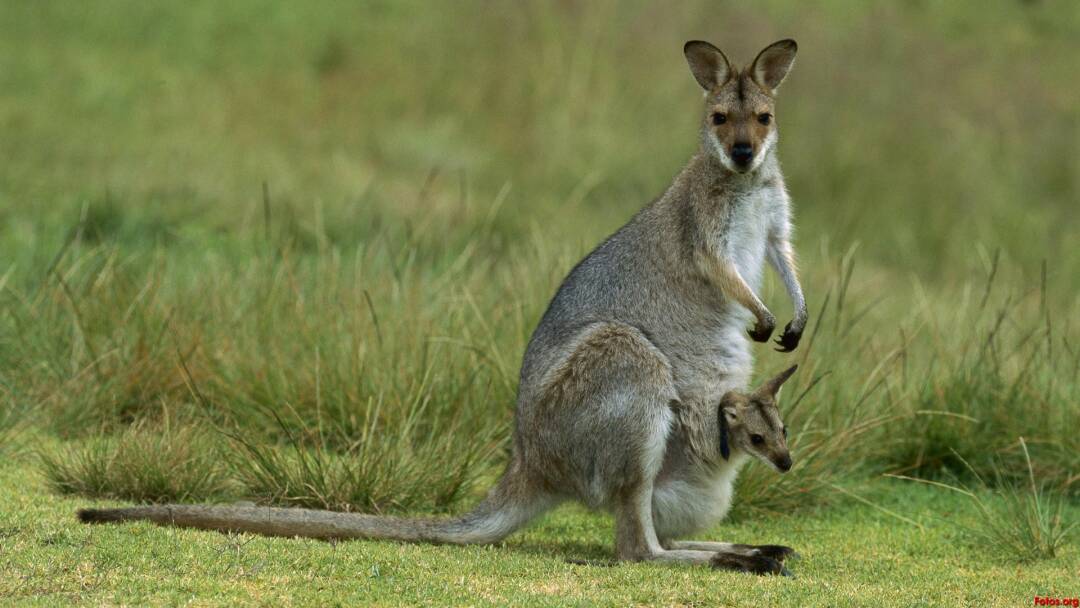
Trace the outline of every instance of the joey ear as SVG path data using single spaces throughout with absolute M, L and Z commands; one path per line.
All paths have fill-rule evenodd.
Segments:
M 725 394 L 718 407 L 718 417 L 720 436 L 720 454 L 727 461 L 730 457 L 730 428 L 727 418 L 727 414 L 729 410 L 733 411 L 735 406 L 733 400 L 729 399 L 729 394 Z
M 797 369 L 799 365 L 794 365 L 763 384 L 757 393 L 764 395 L 768 395 L 774 398 L 778 395 L 782 386 L 793 374 Z
M 784 39 L 771 44 L 759 53 L 752 64 L 750 70 L 751 76 L 756 83 L 764 88 L 771 94 L 775 92 L 784 80 L 793 64 L 797 51 L 797 43 L 791 39 Z
M 732 76 L 733 71 L 725 55 L 716 47 L 708 42 L 693 40 L 686 43 L 683 50 L 691 71 L 696 80 L 704 90 L 709 91 L 727 81 Z
M 720 407 L 719 412 L 720 444 L 720 453 L 724 460 L 728 460 L 730 457 L 729 435 L 730 431 L 724 410 Z

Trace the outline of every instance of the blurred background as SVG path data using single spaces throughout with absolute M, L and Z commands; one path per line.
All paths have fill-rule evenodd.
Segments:
M 790 35 L 801 43 L 797 67 L 778 100 L 784 167 L 796 202 L 805 258 L 824 236 L 840 248 L 857 241 L 864 260 L 930 279 L 962 279 L 978 267 L 981 249 L 1003 248 L 1011 259 L 1030 267 L 1046 257 L 1061 278 L 1080 274 L 1073 251 L 1080 172 L 1080 98 L 1075 91 L 1080 17 L 1074 2 L 930 2 L 716 3 L 582 2 L 341 2 L 313 7 L 251 0 L 162 6 L 112 0 L 78 6 L 56 2 L 6 3 L 3 19 L 0 192 L 5 222 L 4 242 L 17 253 L 49 237 L 33 227 L 76 220 L 83 201 L 101 218 L 102 235 L 150 245 L 196 232 L 257 228 L 262 183 L 306 225 L 317 203 L 334 222 L 327 235 L 335 245 L 349 246 L 369 237 L 371 214 L 470 221 L 436 192 L 464 192 L 484 206 L 509 186 L 498 219 L 501 236 L 513 236 L 536 223 L 553 239 L 590 245 L 658 194 L 695 149 L 700 97 L 681 57 L 681 43 L 694 37 L 714 41 L 735 61 L 748 62 L 767 42 Z
M 701 101 L 680 50 L 687 39 L 711 40 L 739 64 L 779 37 L 799 40 L 799 60 L 778 96 L 779 153 L 796 209 L 798 243 L 815 335 L 794 357 L 804 364 L 797 412 L 804 470 L 785 486 L 746 479 L 745 501 L 816 492 L 837 475 L 836 459 L 876 471 L 963 474 L 956 457 L 1010 459 L 1026 435 L 1048 480 L 1075 488 L 1077 408 L 1080 162 L 1080 4 L 1069 0 L 1020 2 L 583 2 L 213 2 L 157 3 L 111 0 L 89 3 L 4 1 L 0 15 L 0 385 L 9 427 L 48 438 L 45 463 L 58 489 L 142 500 L 194 499 L 235 492 L 277 502 L 362 510 L 448 508 L 502 462 L 523 345 L 561 278 L 583 254 L 661 192 L 696 148 Z M 793 360 L 762 349 L 758 367 L 764 375 Z M 783 323 L 789 306 L 772 280 L 765 295 Z M 296 480 L 320 489 L 293 497 Z

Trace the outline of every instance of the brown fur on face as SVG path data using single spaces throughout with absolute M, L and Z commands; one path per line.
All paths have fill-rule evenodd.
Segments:
M 757 158 L 761 152 L 770 133 L 775 130 L 774 109 L 774 99 L 763 90 L 750 76 L 747 69 L 710 91 L 707 95 L 705 104 L 706 112 L 704 128 L 710 130 L 729 157 L 733 157 L 736 144 L 750 144 L 753 158 Z M 723 117 L 724 122 L 716 125 L 717 117 Z
M 775 93 L 793 64 L 797 46 L 793 40 L 781 40 L 765 48 L 748 68 L 741 70 L 734 69 L 720 50 L 705 41 L 691 41 L 685 45 L 684 52 L 693 75 L 705 91 L 704 136 L 725 167 L 736 172 L 747 172 L 756 169 L 776 139 L 775 104 L 774 99 Z

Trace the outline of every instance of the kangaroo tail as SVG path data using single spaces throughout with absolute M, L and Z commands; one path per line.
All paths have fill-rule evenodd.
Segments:
M 471 511 L 459 517 L 439 519 L 389 517 L 307 509 L 248 506 L 162 505 L 107 509 L 83 509 L 78 512 L 79 519 L 86 523 L 101 523 L 131 521 L 150 521 L 158 524 L 226 532 L 247 532 L 269 536 L 333 539 L 382 539 L 443 544 L 485 544 L 498 542 L 553 505 L 554 500 L 528 491 L 527 484 L 517 483 L 509 470 L 483 501 Z

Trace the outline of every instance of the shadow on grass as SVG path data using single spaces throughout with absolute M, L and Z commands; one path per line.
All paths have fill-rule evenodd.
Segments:
M 499 545 L 500 550 L 512 551 L 530 556 L 557 559 L 562 561 L 583 560 L 602 566 L 614 564 L 614 554 L 612 546 L 602 544 L 577 541 L 542 541 L 527 539 Z

